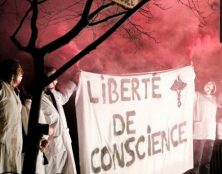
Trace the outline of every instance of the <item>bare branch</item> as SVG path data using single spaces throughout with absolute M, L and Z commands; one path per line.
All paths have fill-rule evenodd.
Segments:
M 49 0 L 42 0 L 37 3 L 40 4 L 41 4 Z
M 20 42 L 18 42 L 18 40 L 14 37 L 12 35 L 11 39 L 12 41 L 16 46 L 17 48 L 23 51 L 28 52 L 28 51 L 27 47 L 22 46 Z
M 153 15 L 149 9 L 148 9 L 143 8 L 139 9 L 138 13 L 141 13 L 139 14 L 145 17 L 146 20 L 147 18 L 147 22 L 148 21 L 153 18 Z
M 152 2 L 154 3 L 151 3 L 157 7 L 162 10 L 166 10 L 170 8 L 169 6 L 168 8 L 164 6 L 160 3 L 160 0 L 153 0 Z
M 105 40 L 115 32 L 124 22 L 140 8 L 145 4 L 149 2 L 151 0 L 141 0 L 135 7 L 129 10 L 128 11 L 125 15 L 121 18 L 108 30 L 101 36 L 96 40 L 89 45 L 83 50 L 75 56 L 60 68 L 51 76 L 50 75 L 49 81 L 44 85 L 47 85 L 52 81 L 58 77 L 74 64 L 80 60 L 83 57 L 88 54 L 98 46 Z
M 77 1 L 74 3 L 70 5 L 71 4 L 69 4 L 63 8 L 58 11 L 53 11 L 53 12 L 50 10 L 46 8 L 45 10 L 45 8 L 41 8 L 40 10 L 41 12 L 46 14 L 48 17 L 48 15 L 52 15 L 56 16 L 55 18 L 58 16 L 56 15 L 60 15 L 59 14 L 64 12 L 65 11 L 71 10 L 73 13 L 73 9 L 71 9 L 81 2 L 81 0 L 80 0 L 78 1 Z
M 93 12 L 88 16 L 88 19 L 91 19 L 97 15 L 97 14 L 106 9 L 109 8 L 115 4 L 116 3 L 112 2 L 101 6 Z
M 63 15 L 65 16 L 57 17 L 55 20 L 54 18 L 47 22 L 39 23 L 41 25 L 45 27 L 47 27 L 49 25 L 56 25 L 63 22 L 68 21 L 74 20 L 73 19 L 78 17 L 78 15 L 74 16 L 75 15 Z
M 92 5 L 93 0 L 88 0 L 86 3 L 83 13 L 80 20 L 79 21 L 71 30 L 59 38 L 48 44 L 42 47 L 41 49 L 44 53 L 44 54 L 52 52 L 59 48 L 68 43 L 76 36 L 80 33 L 82 29 L 88 25 L 88 18 L 89 11 Z
M 38 35 L 37 21 L 38 17 L 38 0 L 33 0 L 32 5 L 31 3 L 32 10 L 31 25 L 31 29 L 32 33 L 28 44 L 28 47 L 33 48 L 35 48 L 35 46 Z
M 109 21 L 110 19 L 114 19 L 115 18 L 123 15 L 127 13 L 126 11 L 122 12 L 121 12 L 107 17 L 101 20 L 94 22 L 89 23 L 88 26 L 92 26 L 96 25 Z
M 30 7 L 26 12 L 20 22 L 19 25 L 11 37 L 12 42 L 16 45 L 18 49 L 22 50 L 27 52 L 28 51 L 26 47 L 22 46 L 21 44 L 16 38 L 17 33 L 18 33 L 23 25 L 24 22 L 30 12 L 31 12 L 32 8 Z
M 77 13 L 75 14 L 73 14 L 73 11 L 76 10 L 76 5 L 78 5 L 83 1 L 79 0 L 72 3 L 73 4 L 68 4 L 64 7 L 59 9 L 49 9 L 44 7 L 44 6 L 38 10 L 42 13 L 41 19 L 38 23 L 41 27 L 45 28 L 49 26 L 50 25 L 56 25 L 65 21 L 74 20 L 74 19 L 78 19 L 81 15 Z M 71 12 L 69 13 L 63 13 L 65 12 Z
M 84 17 L 88 17 L 90 11 L 93 1 L 94 0 L 87 0 L 85 7 L 83 11 L 82 17 L 83 16 Z
M 49 0 L 40 0 L 36 3 L 41 4 L 45 2 Z M 32 3 L 32 0 L 26 0 L 30 3 Z
M 73 38 L 79 34 L 84 27 L 88 24 L 86 20 L 84 20 L 81 18 L 79 22 L 68 32 L 59 38 L 48 44 L 42 47 L 41 49 L 44 53 L 45 54 L 50 53 L 61 47 L 66 44 L 70 42 Z
M 156 42 L 157 44 L 157 41 L 154 36 L 152 36 L 150 32 L 148 32 L 144 31 L 144 30 L 143 26 L 137 24 L 132 22 L 129 18 L 128 20 L 129 24 L 131 24 L 132 28 L 133 26 L 134 28 L 137 32 L 138 33 L 141 35 L 142 34 L 150 38 Z
M 200 21 L 201 25 L 204 25 L 202 26 L 206 25 L 207 21 L 206 23 L 206 16 L 204 16 L 203 12 L 200 11 L 199 0 L 194 0 L 196 1 L 192 0 L 187 0 L 187 3 L 186 3 L 182 0 L 176 0 L 184 6 L 190 9 L 196 18 L 197 17 Z
M 29 12 L 30 13 L 32 9 L 31 6 L 25 13 L 19 24 L 19 25 L 15 31 L 12 36 L 13 37 L 15 38 L 17 34 L 20 30 L 23 25 L 23 24 L 25 20 L 28 16 Z

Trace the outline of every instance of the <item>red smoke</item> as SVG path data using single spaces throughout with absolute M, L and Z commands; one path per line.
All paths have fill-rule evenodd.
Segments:
M 181 3 L 176 0 L 159 1 L 164 9 L 160 9 L 154 5 L 155 0 L 148 3 L 153 17 L 150 21 L 141 17 L 138 13 L 133 16 L 132 20 L 135 19 L 156 41 L 148 37 L 143 36 L 134 38 L 134 40 L 128 40 L 122 30 L 120 29 L 113 35 L 95 50 L 80 61 L 80 67 L 87 71 L 114 74 L 129 73 L 149 71 L 160 70 L 184 66 L 190 64 L 192 59 L 198 76 L 209 76 L 220 82 L 220 67 L 222 67 L 222 62 L 219 60 L 222 53 L 219 41 L 219 16 L 218 1 L 214 0 L 203 0 L 198 3 L 200 11 L 204 20 L 191 10 Z M 40 27 L 40 37 L 38 41 L 39 47 L 47 43 L 69 30 L 75 22 L 70 21 L 73 10 L 81 11 L 81 4 L 72 6 L 69 4 L 74 2 L 70 0 L 62 1 L 56 0 L 47 2 L 42 6 L 41 15 L 42 20 L 39 21 Z M 94 35 L 102 32 L 106 28 L 101 25 L 95 29 L 89 29 L 81 33 L 80 36 L 61 49 L 49 55 L 46 59 L 46 64 L 52 64 L 58 67 L 76 54 L 94 39 Z M 28 55 L 22 54 L 18 51 L 13 52 L 10 50 L 15 49 L 14 45 L 10 42 L 9 37 L 14 30 L 17 23 L 15 16 L 10 13 L 2 13 L 0 17 L 1 26 L 0 35 L 2 43 L 1 48 L 1 57 L 19 56 L 27 64 Z M 22 4 L 19 0 L 19 8 L 15 9 L 13 5 L 8 0 L 7 12 L 11 12 L 17 10 L 20 18 L 22 13 L 27 5 L 25 1 Z M 22 40 L 26 41 L 29 31 L 25 28 L 23 34 L 19 36 Z M 51 18 L 49 14 L 54 14 L 56 18 Z M 184 3 L 187 3 L 187 0 L 180 0 Z

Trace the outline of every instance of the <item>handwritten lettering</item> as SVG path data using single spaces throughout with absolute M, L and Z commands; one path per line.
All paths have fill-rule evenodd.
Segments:
M 123 142 L 116 143 L 111 146 L 107 147 L 105 146 L 100 149 L 98 147 L 92 150 L 91 157 L 91 168 L 94 173 L 99 173 L 103 171 L 120 168 L 128 167 L 134 164 L 138 158 L 140 160 L 156 155 L 160 153 L 165 153 L 166 151 L 170 151 L 174 148 L 176 148 L 181 145 L 187 142 L 187 138 L 185 135 L 185 131 L 187 128 L 187 122 L 185 121 L 174 125 L 166 130 L 162 130 L 158 131 L 152 133 L 152 131 L 147 131 L 148 135 L 132 136 L 128 138 Z M 95 163 L 95 159 L 100 159 L 100 162 Z M 106 155 L 106 164 L 104 159 Z M 120 117 L 114 117 L 117 118 L 122 118 Z
M 98 94 L 98 89 L 94 88 L 93 87 L 93 82 L 88 80 L 87 83 L 87 89 L 90 102 L 92 103 L 113 104 L 118 102 L 137 101 L 145 100 L 149 98 L 155 99 L 159 99 L 163 96 L 162 95 L 160 91 L 160 85 L 161 79 L 159 76 L 155 76 L 153 75 L 152 77 L 142 78 L 143 79 L 135 78 L 125 78 L 118 79 L 110 77 L 105 79 L 104 76 L 101 76 L 101 89 Z

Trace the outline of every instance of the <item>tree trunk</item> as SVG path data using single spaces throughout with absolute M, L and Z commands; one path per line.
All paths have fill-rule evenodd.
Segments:
M 36 162 L 39 150 L 40 140 L 43 134 L 43 130 L 41 126 L 38 122 L 39 122 L 39 117 L 42 93 L 44 89 L 44 84 L 45 80 L 44 73 L 44 65 L 43 56 L 38 56 L 42 54 L 35 53 L 33 56 L 35 63 L 35 75 L 34 80 L 32 83 L 32 101 L 31 108 L 29 116 L 28 130 L 27 141 L 27 147 L 25 153 L 22 173 L 25 174 L 35 174 L 36 166 Z
M 31 110 L 30 109 L 29 120 L 28 132 L 27 141 L 27 148 L 25 152 L 23 167 L 23 174 L 33 174 L 35 173 L 36 165 L 36 161 L 39 150 L 39 146 L 40 140 L 42 136 L 41 132 L 39 129 L 38 121 L 39 115 L 40 103 L 41 99 L 42 89 L 39 88 L 38 90 L 37 88 L 33 96 Z

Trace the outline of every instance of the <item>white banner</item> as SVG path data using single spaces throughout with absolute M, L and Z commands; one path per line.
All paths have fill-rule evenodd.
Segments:
M 92 174 L 96 173 L 101 174 L 181 174 L 189 169 L 193 167 L 192 122 L 194 87 L 194 79 L 195 75 L 192 66 L 161 72 L 154 72 L 139 74 L 123 75 L 119 76 L 89 73 L 90 72 L 81 72 L 76 98 L 76 104 L 77 120 L 78 126 L 81 174 Z

